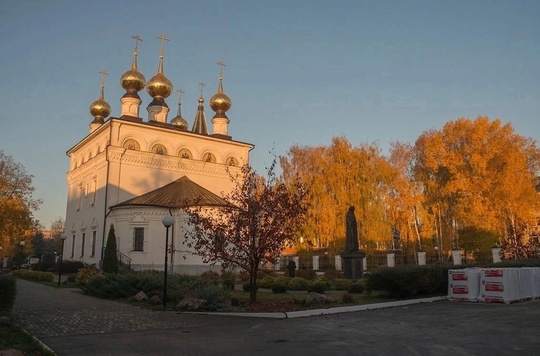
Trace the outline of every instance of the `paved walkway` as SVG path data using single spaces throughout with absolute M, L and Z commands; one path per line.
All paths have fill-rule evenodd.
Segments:
M 154 312 L 115 302 L 86 296 L 74 290 L 58 289 L 18 279 L 15 313 L 21 325 L 60 355 L 273 355 L 280 354 L 303 355 L 360 355 L 537 355 L 540 348 L 540 300 L 513 304 L 490 304 L 439 302 L 323 316 L 292 319 L 270 319 L 212 315 L 201 315 L 158 311 Z

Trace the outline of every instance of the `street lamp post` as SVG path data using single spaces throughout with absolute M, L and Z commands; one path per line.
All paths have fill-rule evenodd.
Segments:
M 23 250 L 25 243 L 25 241 L 20 241 L 20 248 L 19 263 L 18 270 L 20 271 L 22 263 L 23 257 Z
M 164 272 L 164 276 L 163 299 L 163 310 L 167 309 L 166 308 L 167 290 L 167 276 L 168 254 L 168 244 L 169 228 L 174 224 L 174 220 L 173 216 L 169 215 L 167 215 L 162 219 L 162 223 L 166 228 L 166 240 L 165 249 Z
M 64 232 L 64 234 L 61 234 L 60 239 L 61 237 L 62 244 L 59 261 L 58 280 L 58 286 L 60 286 L 61 282 L 62 267 L 63 253 L 64 247 L 64 243 L 67 238 L 67 236 Z

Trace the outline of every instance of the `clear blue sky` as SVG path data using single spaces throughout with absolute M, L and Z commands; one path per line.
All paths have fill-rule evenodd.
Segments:
M 218 61 L 225 61 L 224 88 L 234 104 L 229 112 L 229 133 L 237 140 L 255 143 L 251 164 L 261 173 L 272 158 L 269 151 L 282 155 L 293 145 L 328 145 L 334 136 L 345 136 L 353 145 L 377 142 L 385 153 L 392 141 L 414 142 L 424 130 L 441 128 L 447 121 L 481 115 L 511 123 L 517 133 L 537 140 L 540 136 L 540 1 L 464 1 L 413 0 L 325 1 L 205 1 L 201 0 L 61 1 L 20 0 L 0 2 L 0 148 L 19 162 L 34 176 L 35 196 L 45 201 L 35 216 L 48 227 L 56 216 L 65 216 L 68 158 L 64 153 L 88 133 L 91 117 L 87 107 L 99 96 L 100 70 L 108 70 L 105 97 L 112 107 L 111 116 L 120 116 L 120 75 L 130 68 L 134 43 L 130 36 L 137 34 L 143 39 L 139 51 L 139 68 L 148 80 L 156 73 L 160 43 L 156 36 L 163 33 L 170 39 L 165 48 L 164 72 L 176 88 L 184 89 L 182 113 L 192 126 L 201 80 L 207 84 L 204 95 L 207 101 L 217 90 Z M 166 100 L 175 116 L 178 97 L 176 92 Z M 150 97 L 143 91 L 141 115 L 145 118 Z M 213 114 L 207 105 L 206 110 L 208 122 Z

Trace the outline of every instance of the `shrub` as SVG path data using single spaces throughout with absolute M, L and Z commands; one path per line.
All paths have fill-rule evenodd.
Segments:
M 420 296 L 424 296 L 447 293 L 448 275 L 448 268 L 441 266 L 403 266 L 391 268 L 383 268 L 373 271 L 368 277 L 366 283 L 366 289 L 369 291 L 379 291 L 384 292 L 390 297 L 402 298 L 402 299 Z
M 200 274 L 200 277 L 203 279 L 216 281 L 220 279 L 220 277 L 219 273 L 211 270 L 209 270 Z
M 227 280 L 227 279 L 235 281 L 236 279 L 236 274 L 232 271 L 223 271 L 221 274 L 220 279 L 223 280 Z
M 286 285 L 282 283 L 277 283 L 273 285 L 271 289 L 272 289 L 272 292 L 277 294 L 280 293 L 286 293 L 287 291 L 287 285 Z
M 349 287 L 353 284 L 351 280 L 347 279 L 335 279 L 334 281 L 334 285 L 336 290 L 348 290 Z
M 62 273 L 70 274 L 75 273 L 76 273 L 82 268 L 86 266 L 83 262 L 79 261 L 63 260 L 62 263 Z M 57 271 L 57 268 L 55 268 L 54 271 Z
M 293 278 L 285 276 L 284 276 L 279 276 L 275 278 L 274 283 L 275 284 L 285 284 L 283 285 L 288 286 L 289 281 Z
M 39 281 L 43 281 L 52 282 L 54 279 L 54 274 L 51 272 L 45 272 L 30 270 L 20 270 L 18 271 L 14 271 L 13 274 L 14 275 L 21 278 Z
M 33 266 L 32 268 L 33 270 L 44 271 L 57 272 L 58 270 L 58 263 L 57 263 L 50 261 L 41 261 Z
M 99 276 L 92 279 L 85 285 L 81 287 L 84 293 L 106 299 L 126 298 L 134 295 L 140 290 L 136 290 L 130 283 L 130 280 L 126 276 L 117 274 L 108 274 L 103 276 Z
M 327 288 L 327 283 L 323 281 L 317 280 L 316 279 L 308 288 L 308 292 L 314 292 L 318 293 L 323 294 L 326 292 Z
M 235 284 L 234 280 L 230 279 L 226 279 L 222 281 L 222 286 L 224 290 L 234 290 Z
M 300 270 L 296 270 L 295 276 L 297 277 L 301 277 L 307 280 L 312 280 L 316 279 L 317 275 L 316 276 L 316 271 L 312 270 L 307 270 L 309 269 L 304 270 L 302 269 L 298 269 Z
M 301 277 L 294 277 L 288 281 L 288 288 L 291 290 L 307 290 L 309 286 L 309 282 L 305 279 Z
M 356 283 L 352 283 L 347 289 L 347 292 L 351 294 L 359 294 L 363 293 L 365 288 L 363 284 L 359 282 L 354 282 Z
M 9 275 L 0 275 L 0 290 L 2 291 L 0 294 L 0 315 L 6 315 L 10 313 L 13 307 L 15 301 L 16 293 L 16 279 Z
M 86 285 L 92 279 L 98 276 L 104 275 L 102 271 L 94 267 L 88 267 L 81 268 L 77 273 L 75 278 L 75 282 L 82 285 Z
M 272 277 L 276 277 L 278 275 L 272 270 L 261 270 L 259 271 L 258 272 L 258 279 L 261 279 L 268 276 Z M 248 274 L 248 278 L 249 280 L 249 276 Z
M 272 286 L 275 282 L 276 278 L 271 276 L 267 276 L 260 279 L 258 279 L 257 283 L 259 287 L 264 288 L 271 288 Z
M 204 282 L 197 285 L 190 293 L 192 297 L 206 300 L 207 302 L 204 307 L 206 309 L 214 309 L 222 302 L 226 299 L 223 291 L 219 289 L 219 287 L 212 283 L 204 283 Z
M 251 289 L 251 285 L 249 281 L 248 282 L 244 282 L 242 286 L 244 291 L 247 292 L 249 292 Z

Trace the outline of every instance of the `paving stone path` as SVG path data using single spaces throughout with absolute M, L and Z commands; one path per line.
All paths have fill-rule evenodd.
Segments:
M 247 355 L 434 355 L 464 356 L 477 355 L 538 355 L 540 348 L 540 300 L 505 305 L 501 304 L 439 302 L 348 313 L 292 319 L 269 319 L 211 315 L 204 315 L 144 310 L 133 306 L 86 296 L 74 290 L 58 289 L 18 279 L 15 314 L 20 324 L 59 355 L 93 356 L 98 355 Z
M 99 299 L 82 294 L 79 289 L 63 289 L 53 288 L 36 283 L 18 279 L 17 284 L 18 292 L 14 308 L 14 312 L 21 325 L 38 338 L 51 336 L 92 334 L 178 328 L 187 323 L 186 318 L 179 318 L 178 314 L 171 312 L 152 311 L 139 308 L 109 300 Z

